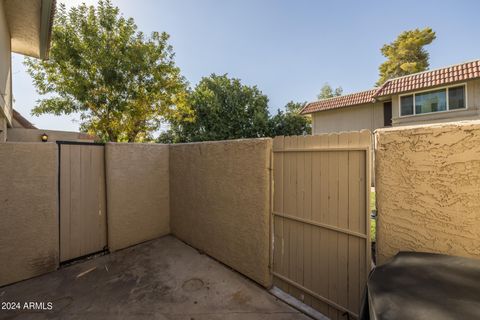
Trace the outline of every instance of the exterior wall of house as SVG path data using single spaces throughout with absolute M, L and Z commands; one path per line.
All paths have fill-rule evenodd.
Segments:
M 107 189 L 107 196 L 108 242 L 110 250 L 114 251 L 165 235 L 170 233 L 170 211 L 169 174 L 169 145 L 152 144 L 108 143 L 105 148 Z
M 7 122 L 6 118 L 4 118 L 1 114 L 0 116 L 0 143 L 6 142 L 7 136 Z
M 57 146 L 52 143 L 1 143 L 0 148 L 0 254 L 1 259 L 0 268 L 0 286 L 33 277 L 48 272 L 56 270 L 59 262 L 58 216 L 57 161 Z
M 383 109 L 383 103 L 370 103 L 366 104 L 317 112 L 312 114 L 313 124 L 312 134 L 318 134 L 336 132 L 358 131 L 363 129 L 367 129 L 373 131 L 384 126 Z
M 412 126 L 379 130 L 375 133 L 376 143 L 376 199 L 378 212 L 377 233 L 377 262 L 382 263 L 400 251 L 419 251 L 480 258 L 480 120 L 443 124 Z
M 5 13 L 4 1 L 0 1 L 0 118 L 6 118 L 10 122 L 12 118 L 12 96 L 11 91 L 12 87 L 11 58 L 11 45 L 10 32 Z M 1 135 L 5 136 L 7 132 L 2 132 Z M 0 141 L 2 140 L 0 135 Z M 2 124 L 0 120 L 0 125 Z
M 467 120 L 473 120 L 480 119 L 480 79 L 477 79 L 466 82 L 467 88 L 467 109 L 426 114 L 400 117 L 399 100 L 399 95 L 392 96 L 392 118 L 393 126 L 399 126 L 425 124 L 438 123 Z M 434 87 L 427 90 L 434 89 Z
M 271 278 L 269 270 L 270 258 L 270 211 L 271 155 L 272 139 L 248 139 L 242 140 L 170 145 L 170 176 L 171 222 L 172 233 L 180 239 L 203 251 L 266 287 L 271 286 Z
M 41 135 L 45 132 L 48 136 L 48 142 L 63 141 L 73 141 L 94 142 L 94 138 L 85 134 L 77 132 L 60 131 L 48 130 L 35 129 L 15 128 L 8 128 L 8 136 L 7 140 L 10 142 L 41 142 Z

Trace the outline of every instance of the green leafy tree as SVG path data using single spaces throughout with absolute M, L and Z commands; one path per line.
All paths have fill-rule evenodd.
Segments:
M 268 119 L 268 125 L 264 133 L 260 132 L 255 136 L 268 136 L 273 137 L 281 135 L 287 136 L 292 135 L 300 135 L 311 134 L 311 117 L 302 115 L 300 113 L 306 103 L 298 103 L 291 101 L 285 106 L 284 110 L 277 110 L 278 113 Z M 193 141 L 198 141 L 199 139 L 186 134 L 194 125 L 190 123 L 183 125 L 181 120 L 167 130 L 161 133 L 158 139 L 158 142 L 165 143 L 175 143 Z M 236 138 L 248 138 L 245 136 L 239 136 Z
M 266 136 L 268 132 L 268 98 L 255 86 L 251 87 L 242 84 L 239 79 L 230 78 L 226 75 L 213 75 L 202 78 L 190 95 L 189 104 L 194 113 L 195 120 L 191 122 L 185 121 L 181 117 L 171 122 L 170 130 L 161 134 L 158 141 L 163 142 L 179 142 L 225 140 L 243 138 L 254 138 Z
M 57 115 L 79 113 L 81 121 L 81 130 L 96 135 L 105 141 L 143 141 L 152 139 L 152 133 L 159 129 L 162 121 L 176 120 L 181 114 L 183 121 L 193 120 L 192 115 L 187 103 L 186 83 L 174 61 L 173 49 L 168 43 L 169 34 L 154 32 L 149 37 L 138 31 L 133 19 L 126 19 L 120 13 L 118 8 L 113 6 L 110 1 L 99 0 L 97 7 L 82 5 L 72 8 L 68 12 L 63 4 L 59 6 L 53 26 L 50 59 L 46 61 L 27 58 L 25 63 L 39 94 L 47 96 L 38 101 L 32 113 L 38 115 L 49 113 Z
M 338 96 L 340 96 L 343 94 L 343 90 L 342 87 L 338 87 L 334 89 L 327 83 L 325 83 L 321 89 L 320 93 L 317 96 L 318 100 L 321 100 Z
M 269 123 L 270 130 L 268 134 L 272 137 L 282 135 L 286 136 L 293 135 L 300 135 L 311 134 L 311 118 L 307 116 L 301 115 L 300 112 L 302 110 L 306 103 L 296 103 L 292 101 L 285 106 L 285 111 L 279 110 L 278 109 L 277 114 L 270 118 Z
M 429 66 L 429 54 L 424 47 L 434 41 L 436 37 L 435 32 L 430 28 L 421 29 L 416 29 L 403 32 L 398 36 L 396 40 L 389 44 L 385 44 L 381 49 L 381 54 L 388 59 L 379 66 L 379 74 L 380 78 L 375 85 L 381 85 L 389 79 L 427 70 Z

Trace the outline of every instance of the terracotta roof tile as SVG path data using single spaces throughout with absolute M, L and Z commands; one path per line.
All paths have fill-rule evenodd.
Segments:
M 445 85 L 457 82 L 464 81 L 480 77 L 480 60 L 469 62 L 436 70 L 428 71 L 392 79 L 388 81 L 375 93 L 374 97 L 384 96 L 422 89 L 434 86 Z
M 309 103 L 302 109 L 301 114 L 305 114 L 344 107 L 368 103 L 373 101 L 373 95 L 378 89 L 373 89 L 371 90 L 355 93 L 321 100 L 314 102 Z
M 327 99 L 309 103 L 302 109 L 301 114 L 306 114 L 321 111 L 351 106 L 372 102 L 377 97 L 392 95 L 436 86 L 445 85 L 457 82 L 480 78 L 480 60 L 475 61 L 468 62 L 440 69 L 423 72 L 397 78 L 391 79 L 384 83 L 381 87 L 374 89 Z

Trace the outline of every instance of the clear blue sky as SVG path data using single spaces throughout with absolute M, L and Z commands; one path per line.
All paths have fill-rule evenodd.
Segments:
M 176 62 L 191 85 L 195 85 L 203 75 L 227 73 L 242 80 L 245 84 L 258 86 L 270 98 L 270 112 L 275 112 L 289 101 L 312 101 L 325 81 L 333 86 L 342 86 L 345 94 L 371 88 L 377 79 L 379 65 L 384 60 L 379 50 L 384 43 L 391 42 L 402 31 L 415 28 L 432 27 L 437 34 L 437 39 L 429 46 L 431 69 L 480 58 L 479 19 L 480 1 L 384 1 L 251 0 L 113 0 L 125 16 L 134 18 L 140 30 L 149 33 L 153 31 L 165 31 L 171 35 L 170 41 L 176 53 Z M 67 130 L 77 130 L 79 124 L 71 121 L 76 117 L 31 116 L 30 112 L 38 97 L 22 64 L 23 56 L 13 55 L 13 84 L 15 108 L 40 128 Z M 74 5 L 85 1 L 74 0 L 64 1 L 69 5 Z M 93 4 L 97 1 L 87 0 L 86 4 Z

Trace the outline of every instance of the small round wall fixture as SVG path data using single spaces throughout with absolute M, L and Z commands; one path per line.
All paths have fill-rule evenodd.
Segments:
M 45 133 L 44 132 L 41 136 L 41 141 L 43 142 L 47 142 L 48 140 L 48 135 Z

